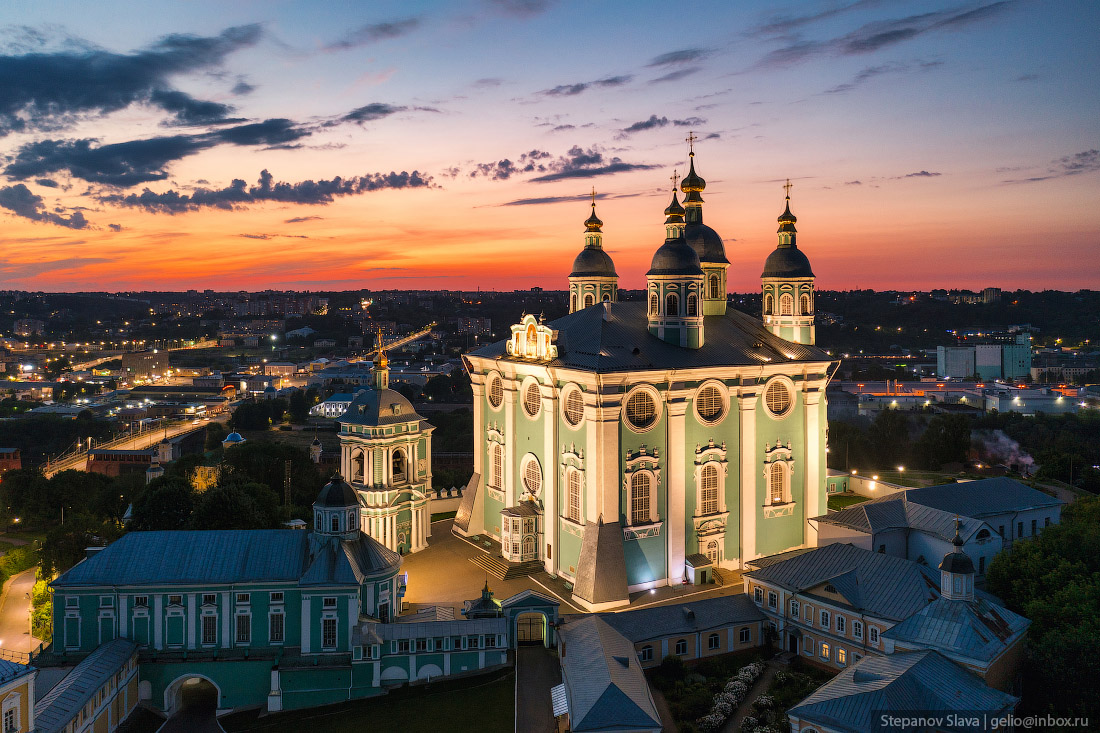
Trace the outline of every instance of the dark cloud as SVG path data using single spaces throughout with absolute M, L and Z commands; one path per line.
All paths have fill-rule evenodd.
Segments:
M 35 181 L 37 185 L 45 187 L 54 188 L 59 188 L 60 184 L 55 181 L 51 179 L 40 178 Z
M 928 71 L 936 67 L 942 66 L 942 61 L 917 62 L 915 68 L 912 64 L 894 63 L 889 63 L 862 69 L 849 81 L 825 90 L 824 94 L 841 94 L 852 90 L 872 79 L 885 74 L 904 73 L 914 70 L 921 71 Z
M 642 131 L 660 128 L 668 125 L 669 121 L 667 117 L 662 117 L 658 118 L 656 115 L 652 115 L 646 120 L 637 122 L 630 125 L 620 131 L 621 135 L 627 135 Z
M 421 25 L 421 20 L 415 16 L 408 18 L 365 25 L 347 34 L 340 40 L 324 46 L 326 50 L 344 50 L 404 36 L 416 30 Z
M 803 61 L 818 55 L 855 55 L 873 52 L 905 41 L 924 34 L 940 30 L 952 30 L 999 16 L 1014 4 L 1016 0 L 1004 0 L 984 5 L 967 11 L 947 10 L 923 13 L 897 19 L 870 22 L 844 35 L 825 40 L 806 40 L 789 33 L 782 36 L 786 44 L 764 56 L 758 63 L 757 67 L 772 67 L 785 66 Z
M 806 25 L 854 10 L 882 4 L 882 0 L 860 0 L 844 6 L 832 7 L 822 11 L 808 15 L 800 16 L 789 16 L 781 15 L 773 18 L 767 22 L 748 31 L 746 35 L 750 36 L 767 35 L 787 35 L 795 28 Z
M 261 37 L 260 25 L 254 24 L 229 28 L 213 37 L 176 34 L 166 36 L 148 47 L 130 54 L 122 54 L 99 50 L 40 52 L 0 56 L 0 79 L 4 80 L 0 103 L 0 136 L 15 131 L 51 130 L 74 123 L 80 115 L 111 113 L 137 103 L 147 103 L 160 107 L 184 124 L 198 118 L 208 119 L 217 110 L 228 113 L 228 106 L 196 100 L 174 90 L 169 82 L 173 76 L 215 68 L 233 51 L 255 44 Z
M 1100 171 L 1100 150 L 1090 149 L 1052 161 L 1046 174 L 1022 179 L 1010 179 L 1002 181 L 1006 183 L 1021 183 L 1036 182 L 1093 172 Z
M 543 13 L 553 4 L 553 0 L 486 0 L 486 4 L 499 13 L 519 17 L 531 17 Z
M 407 110 L 407 107 L 391 105 L 386 103 L 371 103 L 353 110 L 342 117 L 340 121 L 352 122 L 360 124 L 384 118 L 393 114 Z
M 64 171 L 75 177 L 91 182 L 124 187 L 168 178 L 165 165 L 208 148 L 214 143 L 208 139 L 189 135 L 177 135 L 98 146 L 96 139 L 54 140 L 50 139 L 29 143 L 21 147 L 3 171 L 7 176 L 16 180 L 42 176 Z
M 469 174 L 470 178 L 485 177 L 495 181 L 506 180 L 517 174 L 539 172 L 544 172 L 548 170 L 546 164 L 542 162 L 552 157 L 550 153 L 536 149 L 521 154 L 515 163 L 509 159 L 503 159 L 495 162 L 476 164 L 474 169 Z
M 683 65 L 696 63 L 706 58 L 710 55 L 710 51 L 705 49 L 697 48 L 687 48 L 662 54 L 652 59 L 646 66 L 647 68 Z
M 497 205 L 502 207 L 507 206 L 519 206 L 552 204 L 566 202 L 587 201 L 591 201 L 591 195 L 587 194 L 574 195 L 524 198 L 505 202 Z M 608 199 L 631 198 L 642 195 L 637 193 L 611 195 L 613 194 L 597 193 L 595 198 L 599 200 Z
M 499 87 L 503 82 L 503 80 L 499 78 L 484 78 L 476 80 L 472 85 L 477 88 L 490 88 Z
M 572 124 L 563 124 L 554 127 L 551 131 L 554 132 L 565 131 L 575 129 L 576 126 Z
M 589 82 L 576 83 L 559 85 L 542 91 L 538 93 L 545 96 L 574 96 L 594 87 L 603 88 L 615 87 L 624 85 L 628 83 L 634 78 L 633 75 L 619 75 L 604 78 Z
M 213 139 L 240 146 L 261 145 L 273 146 L 286 144 L 310 135 L 310 131 L 285 118 L 274 118 L 257 123 L 253 123 L 222 129 L 212 133 Z
M 926 170 L 922 170 L 920 171 L 904 175 L 903 178 L 924 177 L 937 177 L 943 175 L 939 172 L 930 172 Z
M 424 188 L 432 186 L 432 177 L 418 171 L 408 172 L 372 173 L 361 176 L 315 181 L 309 180 L 296 183 L 276 182 L 268 170 L 263 170 L 256 186 L 248 187 L 244 180 L 234 179 L 230 186 L 222 189 L 197 188 L 187 195 L 174 190 L 158 193 L 146 189 L 140 194 L 111 194 L 98 197 L 103 203 L 144 209 L 151 212 L 174 214 L 208 208 L 234 210 L 267 201 L 313 205 L 330 203 L 337 197 L 356 195 L 386 189 Z
M 851 181 L 845 182 L 845 185 L 862 185 L 862 182 L 859 180 L 855 180 Z
M 676 81 L 701 71 L 701 67 L 689 67 L 670 72 L 662 76 L 650 80 L 649 83 L 653 84 Z
M 72 229 L 84 229 L 90 225 L 81 210 L 76 210 L 67 218 L 60 212 L 46 210 L 42 197 L 33 193 L 23 183 L 13 185 L 0 188 L 0 207 L 11 211 L 14 215 L 34 221 L 49 223 Z
M 578 178 L 588 178 L 635 170 L 647 170 L 657 167 L 649 164 L 628 163 L 617 157 L 608 158 L 595 146 L 586 150 L 574 145 L 564 156 L 561 156 L 545 165 L 549 173 L 530 179 L 535 182 L 550 182 L 560 180 Z
M 214 102 L 198 100 L 183 92 L 172 90 L 155 90 L 150 94 L 149 102 L 175 115 L 174 123 L 180 125 L 195 125 L 218 124 L 227 122 L 244 121 L 240 119 L 229 119 L 232 108 L 227 105 Z
M 1015 81 L 1020 82 L 1025 82 L 1034 81 L 1038 79 L 1038 75 L 1031 73 L 1023 74 L 1015 78 Z
M 112 223 L 107 225 L 109 229 L 115 232 L 119 232 L 124 228 L 120 224 Z
M 254 91 L 256 87 L 242 79 L 237 82 L 237 83 L 231 90 L 232 94 L 239 96 L 247 95 Z
M 297 223 L 301 223 L 314 220 L 322 220 L 324 217 L 316 216 L 301 216 L 299 217 L 295 217 L 285 220 L 284 223 L 288 224 Z
M 686 127 L 696 127 L 706 123 L 705 119 L 698 117 L 690 117 L 685 119 L 677 119 L 672 121 L 675 126 Z

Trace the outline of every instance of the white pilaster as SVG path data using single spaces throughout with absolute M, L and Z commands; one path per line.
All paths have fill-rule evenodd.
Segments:
M 301 617 L 300 621 L 301 645 L 301 650 L 303 654 L 310 653 L 311 647 L 310 603 L 310 598 L 304 595 L 301 600 Z
M 805 409 L 804 407 L 806 433 L 805 440 L 806 447 L 804 500 L 807 519 L 821 515 L 821 500 L 824 489 L 821 462 L 822 449 L 821 442 L 821 392 L 804 392 Z M 805 545 L 810 546 L 817 546 L 818 542 L 816 525 L 804 521 Z
M 187 648 L 196 648 L 196 625 L 197 595 L 192 593 L 187 595 L 187 631 L 186 644 Z
M 687 402 L 682 399 L 666 404 L 668 415 L 668 444 L 667 461 L 665 474 L 666 484 L 667 519 L 665 531 L 667 539 L 668 569 L 668 579 L 671 584 L 680 583 L 685 572 L 686 552 L 686 416 Z M 651 500 L 656 503 L 656 495 Z
M 554 395 L 560 393 L 555 384 L 547 388 L 551 394 L 544 395 L 542 408 L 545 424 L 544 431 L 543 462 L 543 500 L 545 509 L 542 520 L 544 536 L 540 538 L 536 532 L 536 556 L 543 557 L 544 569 L 552 575 L 556 575 L 555 569 L 557 561 L 557 528 L 560 514 L 558 504 L 558 480 L 559 470 L 557 454 L 558 423 Z
M 757 490 L 756 409 L 757 397 L 754 389 L 740 393 L 738 400 L 740 422 L 741 446 L 739 459 L 741 471 L 740 482 L 741 516 L 740 539 L 742 569 L 746 561 L 757 558 L 756 542 Z
M 222 592 L 222 611 L 221 615 L 222 635 L 222 640 L 221 647 L 226 648 L 231 647 L 233 642 L 233 601 L 231 592 Z
M 163 612 L 164 598 L 162 594 L 158 594 L 153 597 L 153 613 L 150 621 L 153 626 L 153 645 L 155 649 L 163 649 L 163 638 L 162 634 L 163 626 Z
M 515 506 L 515 480 L 514 480 L 516 440 L 515 422 L 517 409 L 523 409 L 517 407 L 517 393 L 520 377 L 514 374 L 513 379 L 515 383 L 512 388 L 504 389 L 504 433 L 505 445 L 503 467 L 502 466 L 505 500 L 505 507 Z

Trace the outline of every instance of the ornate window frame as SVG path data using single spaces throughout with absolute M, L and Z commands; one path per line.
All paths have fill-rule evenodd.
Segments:
M 759 393 L 760 402 L 764 413 L 770 418 L 777 421 L 789 417 L 792 413 L 796 405 L 798 391 L 794 382 L 791 378 L 785 375 L 775 375 L 768 379 L 764 384 Z M 781 413 L 774 413 L 768 406 L 766 397 L 768 389 L 775 383 L 782 384 L 788 391 L 790 402 L 786 410 Z
M 708 426 L 715 426 L 721 423 L 730 412 L 730 400 L 729 387 L 719 380 L 713 379 L 709 379 L 702 382 L 696 390 L 692 398 L 692 410 L 697 420 L 702 424 Z M 700 394 L 709 387 L 713 387 L 718 390 L 724 402 L 722 411 L 717 417 L 708 419 L 701 415 L 698 408 Z
M 519 410 L 526 419 L 536 421 L 540 419 L 545 408 L 544 402 L 545 398 L 542 392 L 542 385 L 536 377 L 532 376 L 526 376 L 521 383 L 519 393 Z M 527 409 L 527 396 L 529 389 L 533 384 L 539 391 L 539 404 L 538 411 L 532 415 Z
M 658 507 L 659 488 L 661 484 L 661 470 L 659 464 L 659 455 L 657 449 L 650 453 L 644 445 L 636 454 L 627 454 L 623 481 L 624 503 L 626 522 L 626 526 L 634 528 L 637 537 L 637 528 L 652 527 L 661 523 Z M 649 521 L 645 523 L 634 523 L 633 518 L 633 500 L 632 496 L 633 480 L 636 475 L 643 475 L 649 477 Z
M 785 445 L 778 439 L 775 444 L 770 444 L 766 447 L 763 468 L 763 474 L 765 486 L 764 496 L 765 502 L 763 506 L 765 518 L 792 515 L 794 507 L 793 488 L 793 483 L 795 463 L 789 440 Z M 770 481 L 771 472 L 777 464 L 783 473 L 783 501 L 775 502 L 772 497 L 772 489 Z
M 789 292 L 782 292 L 779 297 L 779 316 L 793 316 L 795 308 L 795 300 L 793 294 Z
M 663 416 L 663 405 L 660 393 L 656 388 L 648 384 L 638 384 L 629 389 L 623 396 L 621 410 L 621 419 L 623 424 L 632 432 L 636 434 L 643 434 L 648 432 L 659 424 Z M 642 427 L 635 426 L 628 417 L 627 406 L 631 398 L 639 392 L 647 392 L 654 402 L 654 418 L 649 425 Z
M 728 476 L 728 466 L 726 444 L 716 445 L 713 439 L 710 439 L 708 446 L 696 446 L 694 465 L 694 476 L 696 496 L 696 513 L 694 517 L 699 520 L 719 518 L 723 519 L 728 516 L 728 510 L 726 504 L 726 480 Z M 706 514 L 701 514 L 702 502 L 702 476 L 704 469 L 713 465 L 717 471 L 718 512 Z M 700 522 L 696 522 L 696 530 L 698 531 Z
M 498 425 L 490 424 L 486 431 L 486 442 L 488 449 L 486 458 L 488 469 L 486 473 L 486 486 L 489 497 L 504 503 L 507 478 L 507 449 L 503 432 Z M 498 449 L 501 453 L 501 467 L 498 486 L 493 486 L 494 474 L 494 454 Z
M 544 470 L 541 463 L 538 458 L 534 453 L 528 452 L 520 459 L 520 482 L 522 486 L 521 501 L 529 497 L 537 500 L 541 495 L 545 484 L 546 478 Z M 527 482 L 527 472 L 529 467 L 532 463 L 537 467 L 538 473 L 538 488 L 532 493 Z
M 485 387 L 486 401 L 490 409 L 496 412 L 502 410 L 505 402 L 504 395 L 505 391 L 503 374 L 496 370 L 492 370 L 486 374 Z M 493 382 L 499 380 L 501 387 L 501 399 L 499 403 L 494 406 L 491 395 Z
M 584 410 L 584 391 L 575 382 L 571 382 L 562 387 L 559 392 L 560 410 L 563 421 L 568 429 L 575 431 L 579 430 L 584 423 L 585 419 Z M 568 403 L 568 398 L 575 392 L 581 394 L 582 406 L 581 416 L 576 425 L 572 423 L 567 416 L 566 407 Z
M 562 490 L 562 508 L 559 514 L 561 521 L 561 527 L 568 533 L 578 537 L 582 537 L 585 521 L 584 505 L 585 487 L 584 455 L 582 449 L 578 449 L 575 444 L 562 446 L 560 470 Z M 578 507 L 578 515 L 576 520 L 571 518 L 569 512 L 570 491 L 569 480 L 571 475 L 577 475 L 579 484 Z

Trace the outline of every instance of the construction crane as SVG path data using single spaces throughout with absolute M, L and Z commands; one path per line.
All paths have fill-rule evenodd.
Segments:
M 364 353 L 364 359 L 372 358 L 379 353 L 389 351 L 403 346 L 420 339 L 429 334 L 438 323 L 432 322 L 426 326 L 410 334 L 398 338 L 386 343 L 382 342 L 381 333 L 378 333 L 378 339 L 373 348 Z

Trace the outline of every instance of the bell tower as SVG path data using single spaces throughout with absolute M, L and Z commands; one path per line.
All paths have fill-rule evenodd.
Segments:
M 767 259 L 761 276 L 763 296 L 762 316 L 765 325 L 773 334 L 792 342 L 811 345 L 815 343 L 814 303 L 815 297 L 814 286 L 815 276 L 806 255 L 798 249 L 796 242 L 797 231 L 795 225 L 797 219 L 790 209 L 790 189 L 792 185 L 788 179 L 784 187 L 786 191 L 786 209 L 778 218 L 778 246 Z
M 704 342 L 704 325 L 701 301 L 703 284 L 703 274 L 697 254 L 684 238 L 684 209 L 679 202 L 674 188 L 671 204 L 665 209 L 666 241 L 653 255 L 650 269 L 647 273 L 647 319 L 650 333 L 669 343 L 686 348 L 701 348 Z
M 568 312 L 572 313 L 600 302 L 615 302 L 617 298 L 617 284 L 618 278 L 612 259 L 602 248 L 602 222 L 596 214 L 596 190 L 592 189 L 591 214 L 584 224 L 586 228 L 585 234 L 584 247 L 575 259 L 569 277 L 570 304 Z

